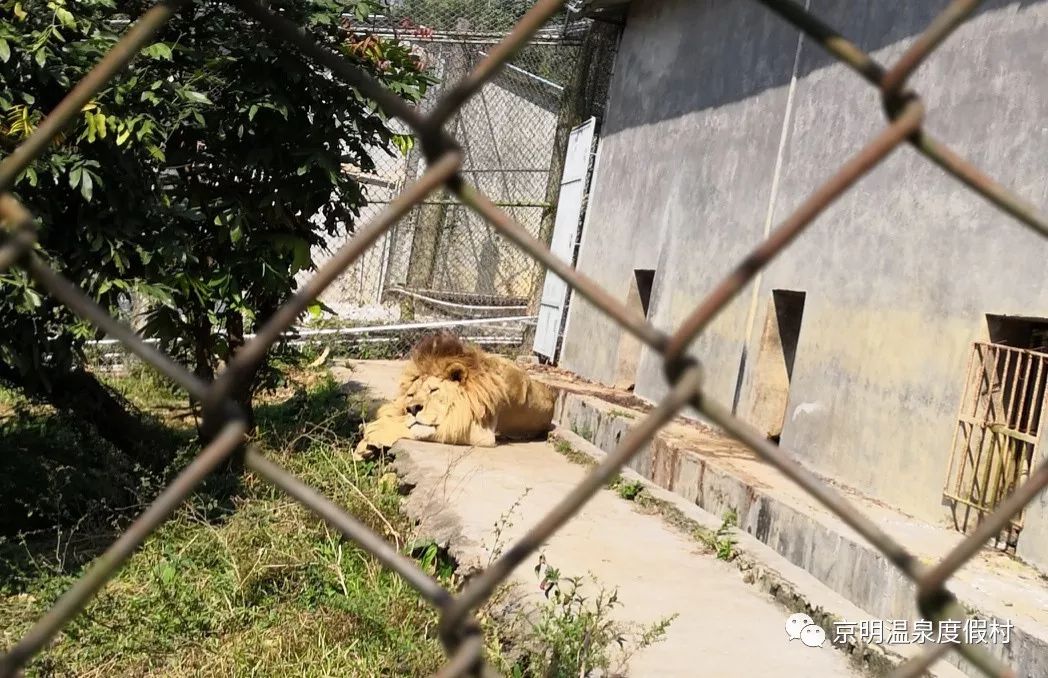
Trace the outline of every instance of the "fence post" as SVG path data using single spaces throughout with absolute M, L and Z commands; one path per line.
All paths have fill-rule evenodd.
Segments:
M 568 143 L 571 130 L 592 114 L 599 116 L 606 98 L 610 69 L 606 68 L 612 61 L 619 33 L 618 25 L 595 20 L 587 30 L 579 50 L 572 78 L 563 91 L 559 108 L 550 169 L 548 174 L 544 201 L 546 205 L 543 211 L 538 237 L 547 247 L 551 241 Z M 546 276 L 539 274 L 533 281 L 528 304 L 528 315 L 536 315 Z

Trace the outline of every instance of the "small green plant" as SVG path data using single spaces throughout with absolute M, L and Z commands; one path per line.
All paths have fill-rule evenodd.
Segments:
M 494 525 L 493 542 L 490 550 L 488 562 L 489 566 L 502 555 L 505 546 L 504 542 L 504 538 L 509 529 L 515 524 L 511 522 L 511 516 L 516 512 L 527 495 L 531 492 L 531 488 L 525 488 L 520 497 L 501 515 Z
M 552 437 L 551 440 L 555 451 L 564 456 L 573 463 L 589 467 L 597 466 L 597 462 L 593 458 L 586 454 L 575 449 L 570 442 L 558 437 Z
M 734 548 L 737 542 L 732 533 L 737 523 L 737 514 L 735 509 L 728 509 L 723 517 L 721 526 L 711 535 L 700 535 L 700 539 L 715 552 L 717 558 L 722 560 L 729 561 L 733 560 L 736 555 Z
M 627 481 L 620 479 L 615 488 L 620 497 L 629 501 L 635 500 L 641 493 L 644 489 L 644 485 L 639 481 Z
M 428 541 L 416 546 L 413 553 L 423 571 L 443 582 L 451 582 L 457 569 L 457 564 L 449 555 L 446 548 L 433 541 Z
M 571 426 L 572 432 L 584 439 L 590 442 L 593 442 L 594 432 L 588 425 L 580 425 L 576 422 L 573 422 Z
M 622 498 L 629 501 L 633 501 L 638 499 L 644 490 L 644 486 L 642 482 L 638 481 L 628 481 L 619 474 L 615 474 L 613 478 L 606 483 L 606 487 L 616 492 Z
M 669 626 L 677 615 L 672 615 L 647 626 L 624 623 L 612 618 L 613 610 L 622 606 L 616 590 L 608 591 L 591 576 L 590 580 L 597 590 L 587 595 L 582 577 L 564 577 L 557 568 L 549 566 L 543 554 L 534 570 L 546 600 L 522 619 L 526 619 L 526 631 L 512 653 L 495 657 L 493 662 L 502 673 L 514 677 L 574 678 L 602 673 L 622 673 L 630 658 L 637 652 L 662 640 Z
M 617 409 L 613 409 L 608 413 L 610 417 L 615 417 L 632 419 L 636 417 L 635 413 L 623 410 Z

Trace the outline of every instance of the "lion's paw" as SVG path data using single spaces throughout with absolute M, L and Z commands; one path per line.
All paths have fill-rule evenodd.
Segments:
M 414 418 L 409 415 L 392 416 L 382 417 L 364 425 L 362 438 L 354 450 L 353 458 L 358 461 L 371 461 L 393 446 L 398 440 L 406 438 L 414 438 L 410 425 Z

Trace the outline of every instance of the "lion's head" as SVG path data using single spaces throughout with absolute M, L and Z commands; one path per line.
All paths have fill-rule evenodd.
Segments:
M 412 438 L 450 444 L 473 444 L 474 424 L 491 429 L 500 397 L 504 397 L 505 389 L 497 372 L 489 368 L 485 355 L 480 348 L 464 343 L 451 333 L 438 333 L 424 338 L 414 348 L 402 379 L 400 400 L 404 413 L 413 417 L 410 427 Z

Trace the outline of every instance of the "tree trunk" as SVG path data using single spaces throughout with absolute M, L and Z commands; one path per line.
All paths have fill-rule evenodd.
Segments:
M 99 435 L 133 460 L 149 470 L 160 472 L 164 470 L 171 459 L 156 443 L 161 433 L 158 427 L 150 424 L 142 413 L 115 391 L 101 382 L 91 373 L 81 368 L 76 368 L 71 371 L 48 375 L 52 386 L 47 398 L 54 407 L 70 412 L 95 428 Z
M 214 380 L 214 350 L 212 334 L 212 327 L 209 319 L 206 314 L 202 314 L 196 318 L 192 328 L 193 336 L 194 366 L 194 374 L 202 380 L 208 383 Z
M 249 432 L 253 432 L 255 428 L 255 416 L 253 408 L 253 396 L 255 381 L 258 371 L 257 365 L 243 381 L 231 394 L 233 400 L 239 405 L 246 417 Z M 245 336 L 243 317 L 239 311 L 234 311 L 227 314 L 226 319 L 226 328 L 230 351 L 230 360 L 236 355 L 245 343 Z

